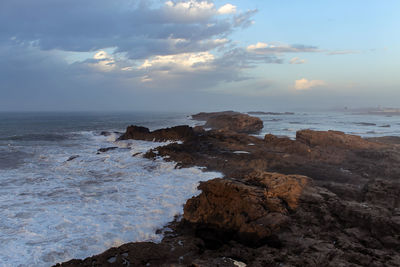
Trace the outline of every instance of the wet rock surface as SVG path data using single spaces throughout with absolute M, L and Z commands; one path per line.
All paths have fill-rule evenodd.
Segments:
M 166 140 L 170 136 L 183 142 L 159 147 L 145 154 L 148 159 L 164 155 L 165 160 L 177 162 L 176 168 L 202 166 L 209 170 L 222 172 L 226 177 L 203 182 L 199 186 L 201 194 L 187 201 L 182 220 L 175 221 L 168 226 L 173 230 L 167 233 L 160 244 L 144 242 L 130 243 L 84 260 L 73 260 L 58 266 L 129 266 L 164 266 L 400 266 L 400 150 L 398 146 L 385 142 L 380 142 L 334 131 L 319 132 L 310 130 L 298 131 L 296 140 L 267 135 L 263 139 L 229 130 L 210 130 L 183 128 L 185 134 L 171 134 L 164 130 L 159 139 Z M 145 130 L 143 135 L 137 135 L 137 128 L 131 134 L 124 137 L 147 138 L 154 137 L 151 132 Z

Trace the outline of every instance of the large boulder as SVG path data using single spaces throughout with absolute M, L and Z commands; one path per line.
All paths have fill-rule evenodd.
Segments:
M 262 244 L 265 240 L 278 232 L 280 228 L 286 225 L 289 219 L 289 213 L 297 208 L 298 201 L 304 188 L 309 183 L 309 178 L 298 175 L 285 175 L 276 173 L 262 172 L 256 172 L 246 176 L 244 180 L 220 179 L 219 178 L 206 182 L 201 183 L 199 188 L 203 192 L 198 196 L 188 200 L 184 208 L 184 219 L 189 222 L 196 225 L 200 228 L 204 228 L 213 229 L 215 232 L 224 233 L 241 242 L 252 245 Z
M 244 114 L 236 114 L 232 115 L 220 115 L 209 118 L 204 126 L 209 128 L 227 130 L 242 133 L 256 133 L 260 131 L 263 127 L 263 123 L 261 119 Z
M 151 141 L 163 142 L 168 141 L 182 141 L 186 140 L 191 137 L 195 134 L 194 129 L 186 125 L 171 127 L 173 128 L 166 128 L 153 131 L 150 131 L 148 128 L 139 126 L 132 125 L 129 126 L 124 134 L 120 136 L 118 140 L 125 140 L 129 139 Z

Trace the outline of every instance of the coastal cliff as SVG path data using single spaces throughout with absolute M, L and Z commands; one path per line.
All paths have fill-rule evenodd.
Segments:
M 200 127 L 180 126 L 151 132 L 146 128 L 131 125 L 121 139 L 131 138 L 142 140 L 164 140 L 181 141 L 156 148 L 147 152 L 144 156 L 150 159 L 161 156 L 167 161 L 176 162 L 176 168 L 200 166 L 208 170 L 223 172 L 224 177 L 200 183 L 201 194 L 188 200 L 184 207 L 183 218 L 172 221 L 161 243 L 142 242 L 130 243 L 108 250 L 101 254 L 82 260 L 73 260 L 56 266 L 302 266 L 400 266 L 400 146 L 384 139 L 367 139 L 334 131 L 320 131 L 304 130 L 297 132 L 295 140 L 268 134 L 262 139 L 247 134 L 233 127 L 215 127 L 207 131 Z M 238 113 L 225 114 L 223 125 L 231 125 Z M 217 114 L 202 114 L 201 119 L 212 120 L 221 116 Z

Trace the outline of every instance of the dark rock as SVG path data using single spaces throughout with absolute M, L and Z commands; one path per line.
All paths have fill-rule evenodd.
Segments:
M 111 136 L 112 134 L 116 134 L 119 135 L 123 133 L 119 132 L 115 132 L 117 131 L 112 132 L 106 131 L 102 131 L 100 134 L 100 135 L 105 136 Z
M 106 148 L 102 148 L 98 149 L 98 154 L 110 151 L 110 150 L 114 150 L 119 148 L 117 147 L 108 147 Z
M 68 161 L 66 162 L 71 161 L 79 157 L 79 155 L 75 155 L 71 156 L 65 161 Z
M 187 139 L 193 136 L 194 134 L 193 128 L 186 125 L 156 130 L 152 132 L 146 127 L 137 126 L 131 125 L 133 126 L 129 126 L 124 134 L 117 139 L 120 140 L 125 140 L 130 139 L 150 141 L 164 142 L 167 141 L 182 141 Z
M 376 126 L 376 124 L 374 123 L 360 122 L 355 122 L 357 123 L 353 123 L 359 126 Z
M 105 136 L 110 136 L 112 133 L 108 131 L 102 131 L 100 134 L 100 135 Z

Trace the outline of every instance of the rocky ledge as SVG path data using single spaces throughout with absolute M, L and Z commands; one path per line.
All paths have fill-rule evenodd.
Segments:
M 400 266 L 400 147 L 384 139 L 369 140 L 335 131 L 299 131 L 295 140 L 267 134 L 263 139 L 229 130 L 205 130 L 186 127 L 183 135 L 173 135 L 172 141 L 178 139 L 182 142 L 159 147 L 146 153 L 145 157 L 164 156 L 165 160 L 177 162 L 176 168 L 203 166 L 208 170 L 221 171 L 226 177 L 200 183 L 201 194 L 187 201 L 182 219 L 173 221 L 168 227 L 173 230 L 166 233 L 160 244 L 146 242 L 130 243 L 84 260 L 72 260 L 57 266 L 281 266 Z M 171 131 L 164 130 L 165 135 L 158 136 L 148 131 L 141 131 L 144 135 L 126 134 L 124 138 L 131 136 L 143 140 L 157 139 L 166 140 L 170 137 Z M 136 128 L 127 128 L 129 133 Z

